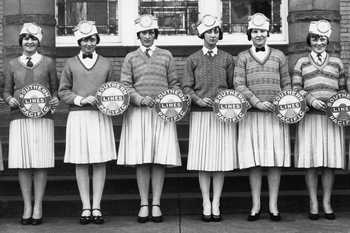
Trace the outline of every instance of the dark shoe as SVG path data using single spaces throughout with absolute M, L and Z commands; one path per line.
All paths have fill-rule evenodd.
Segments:
M 210 215 L 206 215 L 202 214 L 201 219 L 202 221 L 206 222 L 210 222 L 212 220 L 212 216 Z
M 247 218 L 247 221 L 255 221 L 259 220 L 260 216 L 260 212 L 261 214 L 260 210 L 258 213 L 253 213 L 255 214 L 250 213 Z
M 326 213 L 324 214 L 325 218 L 329 220 L 333 220 L 336 219 L 335 213 L 333 212 L 331 213 Z
M 212 217 L 212 221 L 215 222 L 219 222 L 223 219 L 222 218 L 221 214 L 217 215 L 214 215 L 213 213 Z
M 21 218 L 21 221 L 20 221 L 22 225 L 31 225 L 32 223 L 32 218 L 31 217 L 29 218 Z
M 38 225 L 42 224 L 43 220 L 43 218 L 39 218 L 39 219 L 32 218 L 32 220 L 31 224 L 34 225 Z
M 163 218 L 161 214 L 160 216 L 152 216 L 151 219 L 153 222 L 158 223 L 163 222 Z M 152 205 L 152 207 L 155 206 L 160 208 L 160 205 Z
M 145 217 L 138 216 L 137 218 L 137 222 L 141 223 L 145 223 L 149 221 L 149 216 L 143 216 Z M 140 208 L 145 207 L 147 207 L 148 209 L 148 205 L 140 205 Z
M 103 224 L 104 222 L 104 220 L 101 210 L 97 208 L 93 209 L 92 210 L 92 222 L 95 224 Z M 95 215 L 97 216 L 93 215 L 94 210 L 95 211 L 99 211 L 101 215 Z
M 319 215 L 318 213 L 314 214 L 313 213 L 309 213 L 308 216 L 309 219 L 312 220 L 318 220 L 320 216 Z
M 272 221 L 277 221 L 275 222 L 280 221 L 281 221 L 281 217 L 280 213 L 277 213 L 276 215 L 270 212 L 269 213 L 271 222 Z
M 81 213 L 81 215 L 84 211 L 89 211 L 90 213 L 90 215 L 86 216 L 82 216 L 82 215 L 80 216 L 80 220 L 79 220 L 81 225 L 85 225 L 90 223 L 92 220 L 91 214 L 91 210 L 89 209 L 82 209 Z

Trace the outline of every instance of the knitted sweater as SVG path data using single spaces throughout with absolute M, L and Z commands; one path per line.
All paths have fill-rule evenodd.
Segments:
M 232 56 L 224 51 L 219 49 L 217 55 L 210 57 L 204 54 L 202 50 L 196 52 L 187 58 L 186 63 L 184 80 L 183 78 L 182 83 L 182 87 L 185 94 L 189 94 L 194 102 L 206 97 L 213 98 L 217 95 L 218 90 L 222 89 L 233 88 L 233 81 L 234 61 Z
M 140 48 L 132 52 L 128 53 L 123 62 L 120 81 L 130 88 L 131 103 L 135 105 L 140 106 L 141 101 L 145 96 L 156 97 L 160 92 L 169 88 L 179 88 L 179 82 L 176 73 L 175 61 L 174 60 L 171 53 L 167 50 L 156 48 L 155 49 L 151 57 L 147 57 Z
M 4 100 L 7 101 L 11 98 L 8 97 L 14 97 L 18 100 L 20 89 L 29 84 L 38 83 L 44 86 L 50 90 L 52 97 L 56 97 L 57 95 L 58 81 L 57 77 L 55 61 L 48 57 L 42 56 L 41 60 L 36 64 L 32 67 L 28 67 L 20 62 L 18 57 L 11 60 L 6 68 L 5 75 L 5 80 L 3 96 Z M 10 117 L 12 119 L 25 118 L 25 116 L 21 113 L 17 106 L 16 108 L 11 108 Z M 47 113 L 44 117 L 48 118 L 52 117 L 50 113 Z
M 78 56 L 73 57 L 68 59 L 63 70 L 61 75 L 59 88 L 58 93 L 61 99 L 66 103 L 70 105 L 70 111 L 79 110 L 98 110 L 95 106 L 88 105 L 80 106 L 74 105 L 74 100 L 76 96 L 86 97 L 91 95 L 95 96 L 96 92 L 101 85 L 106 82 L 116 80 L 112 75 L 112 69 L 110 61 L 99 54 L 97 60 L 95 64 L 92 68 L 88 69 L 82 64 Z
M 345 90 L 346 80 L 343 63 L 339 58 L 335 57 L 331 57 L 327 54 L 325 62 L 320 66 L 316 65 L 309 53 L 309 56 L 302 57 L 298 59 L 294 68 L 292 80 L 293 85 L 293 89 L 299 90 L 302 94 L 306 96 L 307 103 L 311 106 L 312 100 L 318 99 L 323 101 L 327 101 L 331 96 L 335 94 L 340 90 Z
M 288 71 L 288 63 L 283 53 L 279 50 L 270 47 L 270 53 L 263 62 L 258 61 L 251 53 L 250 50 L 243 51 L 238 56 L 238 60 L 235 67 L 234 76 L 234 83 L 236 90 L 242 93 L 252 105 L 256 107 L 257 102 L 271 101 L 281 90 L 290 89 L 291 87 L 291 80 Z

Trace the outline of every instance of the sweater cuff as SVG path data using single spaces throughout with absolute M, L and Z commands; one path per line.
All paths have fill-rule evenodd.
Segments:
M 256 107 L 256 105 L 260 102 L 262 102 L 256 97 L 254 96 L 250 98 L 250 102 L 252 106 Z
M 141 101 L 142 101 L 144 97 L 140 95 L 137 95 L 133 96 L 133 101 L 135 105 L 140 106 L 141 106 Z
M 310 94 L 309 93 L 306 97 L 306 100 L 309 106 L 312 106 L 312 103 L 315 99 L 316 101 L 316 98 Z
M 81 96 L 76 96 L 74 99 L 74 104 L 78 106 L 83 106 L 81 104 L 81 100 L 84 98 Z

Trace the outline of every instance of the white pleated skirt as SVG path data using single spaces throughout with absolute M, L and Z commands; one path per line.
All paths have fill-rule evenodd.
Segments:
M 238 145 L 238 160 L 239 168 L 242 169 L 259 166 L 264 167 L 290 167 L 290 145 L 289 126 L 280 122 L 274 115 L 273 113 L 265 112 L 248 112 L 246 118 L 239 122 Z
M 154 110 L 146 107 L 130 107 L 124 115 L 117 162 L 118 165 L 130 165 L 132 166 L 144 164 L 156 164 L 165 165 L 170 167 L 175 166 L 181 166 L 181 159 L 177 135 L 176 126 L 174 122 L 168 122 L 161 119 Z
M 300 121 L 297 128 L 297 135 L 295 149 L 295 167 L 302 168 L 313 168 L 317 167 L 338 168 L 345 168 L 345 151 L 344 132 L 343 128 L 330 121 L 326 115 L 316 114 L 306 114 L 303 120 Z
M 47 168 L 54 167 L 54 123 L 52 119 L 44 119 L 46 118 L 34 119 L 25 118 L 23 119 L 18 119 L 10 121 L 9 136 L 8 168 L 13 168 L 26 169 L 33 168 Z
M 87 111 L 72 111 L 68 114 L 66 133 L 66 147 L 64 161 L 65 163 L 82 164 L 102 163 L 116 159 L 116 151 L 114 134 L 112 121 L 110 117 L 98 111 Z
M 238 168 L 237 159 L 237 127 L 235 123 L 225 122 L 219 121 L 214 112 L 192 112 L 190 118 L 189 150 L 188 154 L 187 165 L 187 170 L 210 171 L 231 171 Z

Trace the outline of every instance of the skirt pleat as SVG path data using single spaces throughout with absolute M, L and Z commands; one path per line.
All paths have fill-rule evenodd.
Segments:
M 190 118 L 189 150 L 188 154 L 187 165 L 187 170 L 212 171 L 230 171 L 235 169 L 238 167 L 237 160 L 237 135 L 236 124 L 228 122 L 226 123 L 218 120 L 214 112 L 192 112 Z
M 47 168 L 54 167 L 54 124 L 53 120 L 41 118 L 42 119 L 24 119 L 19 119 L 10 121 L 9 141 L 8 168 Z
M 66 147 L 64 161 L 66 163 L 82 164 L 101 163 L 117 159 L 116 158 L 116 154 L 115 141 L 112 121 L 110 117 L 97 111 L 71 111 L 68 116 L 66 134 Z
M 123 120 L 118 156 L 117 164 L 122 165 L 131 165 L 131 166 L 151 163 L 169 166 L 181 166 L 181 158 L 177 136 L 176 125 L 174 122 L 168 122 L 161 119 L 154 110 L 144 107 L 130 107 L 124 115 Z
M 299 122 L 297 129 L 297 135 L 295 149 L 295 166 L 299 168 L 312 168 L 317 167 L 340 168 L 345 168 L 345 157 L 344 134 L 343 128 L 330 121 L 326 115 L 316 114 L 306 114 L 303 120 Z
M 238 160 L 239 168 L 242 169 L 259 166 L 264 167 L 290 167 L 290 147 L 289 126 L 281 122 L 275 117 L 273 113 L 261 112 L 248 112 L 246 118 L 239 122 L 238 139 Z

